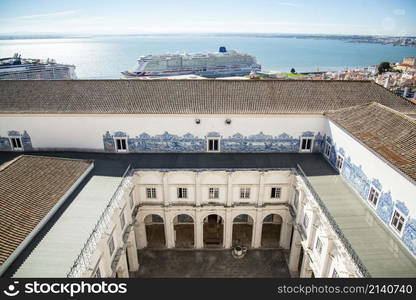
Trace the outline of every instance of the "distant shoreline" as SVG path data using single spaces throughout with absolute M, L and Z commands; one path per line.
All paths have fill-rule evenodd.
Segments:
M 279 34 L 245 33 L 228 33 L 230 34 L 222 33 L 208 33 L 192 34 L 188 33 L 166 34 L 158 33 L 160 34 L 122 34 L 100 35 L 19 35 L 0 35 L 0 40 L 14 40 L 37 39 L 63 39 L 86 38 L 109 37 L 148 37 L 155 36 L 164 37 L 162 36 L 171 37 L 181 37 L 185 36 L 190 37 L 233 37 L 266 38 L 290 38 L 303 39 L 326 40 L 338 40 L 351 43 L 365 43 L 409 47 L 416 47 L 416 37 L 412 36 L 384 36 L 362 35 L 337 35 L 315 34 Z

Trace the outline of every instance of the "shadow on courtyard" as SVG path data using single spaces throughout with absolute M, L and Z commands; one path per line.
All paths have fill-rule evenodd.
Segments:
M 193 250 L 177 249 L 173 250 L 169 249 L 144 249 L 138 251 L 140 267 L 138 272 L 132 273 L 130 277 L 143 278 L 238 278 L 288 278 L 290 277 L 283 250 L 275 249 L 252 249 L 248 251 L 245 257 L 237 259 L 232 256 L 230 249 L 224 250 Z

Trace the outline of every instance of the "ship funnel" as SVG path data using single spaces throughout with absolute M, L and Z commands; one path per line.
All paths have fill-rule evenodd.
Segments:
M 220 48 L 219 46 L 219 52 L 222 53 L 226 53 L 227 51 L 225 46 L 221 46 Z

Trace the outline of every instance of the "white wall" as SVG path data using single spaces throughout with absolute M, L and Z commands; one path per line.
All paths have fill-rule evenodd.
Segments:
M 237 171 L 230 173 L 223 171 L 202 171 L 198 172 L 186 171 L 175 171 L 165 172 L 138 170 L 133 177 L 133 182 L 135 186 L 133 193 L 136 200 L 140 203 L 147 204 L 145 203 L 161 204 L 162 202 L 177 203 L 192 205 L 198 203 L 203 205 L 213 201 L 217 204 L 226 204 L 229 196 L 231 200 L 230 204 L 248 203 L 254 205 L 258 203 L 261 196 L 261 203 L 287 203 L 290 199 L 293 177 L 290 171 L 269 171 L 261 173 L 258 171 Z M 188 199 L 177 199 L 177 188 L 185 186 L 188 190 Z M 157 199 L 147 199 L 146 194 L 146 188 L 156 187 L 157 191 Z M 208 199 L 210 187 L 219 187 L 219 199 Z M 271 187 L 280 187 L 282 190 L 280 199 L 275 199 L 270 197 L 271 191 Z M 250 199 L 240 199 L 240 187 L 246 187 L 250 188 Z M 230 190 L 231 194 L 228 194 L 228 185 L 230 185 Z M 260 176 L 263 176 L 263 183 L 261 183 Z M 165 197 L 164 190 L 169 191 Z
M 375 210 L 378 216 L 383 219 L 382 207 L 384 211 L 397 208 L 398 201 L 404 202 L 409 211 L 408 215 L 406 218 L 406 222 L 416 218 L 416 203 L 415 199 L 416 191 L 416 184 L 407 178 L 368 148 L 359 142 L 344 130 L 329 120 L 327 126 L 327 133 L 332 139 L 337 153 L 344 152 L 345 159 L 349 159 L 354 166 L 355 170 L 359 173 L 359 166 L 371 183 L 375 179 L 380 182 L 382 189 L 376 208 L 373 207 L 368 200 L 368 189 L 357 190 L 363 199 L 364 202 L 368 204 L 371 209 Z M 412 244 L 416 245 L 416 242 L 412 236 L 414 236 L 414 229 L 408 228 L 409 231 L 406 237 L 405 226 L 399 235 L 390 225 L 391 215 L 387 222 L 387 226 L 396 236 L 404 241 L 407 239 L 407 245 Z M 345 161 L 341 173 L 350 184 L 348 176 L 345 171 Z M 381 199 L 389 199 L 390 194 L 392 202 L 386 201 L 381 201 Z M 411 249 L 414 255 L 416 255 L 415 248 Z M 387 218 L 384 216 L 385 223 Z
M 172 134 L 181 135 L 189 133 L 203 139 L 209 132 L 219 132 L 224 138 L 239 133 L 245 136 L 261 133 L 276 136 L 285 132 L 297 139 L 304 131 L 323 132 L 325 119 L 319 116 L 268 116 L 264 115 L 254 116 L 236 116 L 230 115 L 217 117 L 192 115 L 188 116 L 181 115 L 175 116 L 135 115 L 63 115 L 10 115 L 2 114 L 0 118 L 0 136 L 7 137 L 8 131 L 15 130 L 22 132 L 26 130 L 31 138 L 33 149 L 84 149 L 96 151 L 103 151 L 103 135 L 108 131 L 112 134 L 118 131 L 126 132 L 130 137 L 135 137 L 143 133 L 147 133 L 152 136 L 162 134 L 167 131 Z M 231 118 L 231 124 L 224 123 L 227 118 Z M 201 120 L 200 124 L 195 123 L 196 118 Z

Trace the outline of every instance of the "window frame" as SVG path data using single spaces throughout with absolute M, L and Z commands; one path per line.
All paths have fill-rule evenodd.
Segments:
M 302 226 L 303 226 L 305 230 L 307 230 L 309 225 L 309 218 L 307 214 L 305 212 L 302 222 Z
M 125 210 L 124 207 L 121 211 L 120 215 L 119 216 L 121 230 L 123 231 L 124 227 L 125 229 L 126 222 L 125 213 L 124 215 Z
M 116 152 L 128 152 L 128 144 L 127 137 L 114 137 L 114 140 Z M 125 149 L 118 149 L 118 145 L 117 142 L 118 140 L 126 142 L 125 143 Z M 119 143 L 122 145 L 122 142 Z
M 246 199 L 244 200 L 250 199 L 251 189 L 250 187 L 240 187 L 240 199 Z
M 367 200 L 370 204 L 372 207 L 377 208 L 379 202 L 380 194 L 381 196 L 381 191 L 376 188 L 375 186 L 371 185 L 370 188 L 367 198 Z M 377 195 L 377 199 L 375 204 L 373 201 L 374 197 L 370 200 L 371 195 L 372 197 L 372 191 L 374 191 Z
M 112 257 L 115 252 L 115 246 L 113 234 L 111 232 L 111 234 L 108 240 L 107 239 L 107 244 L 110 256 L 110 258 Z
M 220 138 L 207 138 L 207 152 L 220 152 Z M 210 141 L 216 141 L 217 143 L 217 149 L 215 150 L 210 150 Z M 214 144 L 213 145 L 214 147 Z
M 318 254 L 321 255 L 322 255 L 323 244 L 322 241 L 319 236 L 316 239 L 315 246 L 314 248 L 316 249 Z
M 10 146 L 11 144 L 12 151 L 22 151 L 24 150 L 22 140 L 20 136 L 9 136 Z M 17 140 L 20 145 L 20 147 L 14 147 L 14 145 L 13 140 Z
M 281 199 L 282 192 L 282 188 L 280 187 L 271 187 L 271 191 L 270 198 L 273 199 Z M 276 193 L 278 190 L 278 195 L 276 198 Z M 273 191 L 273 190 L 275 190 L 274 194 Z
M 188 188 L 186 187 L 178 187 L 177 190 L 177 198 L 180 199 L 188 199 Z
M 337 154 L 336 162 L 335 165 L 337 170 L 340 171 L 342 170 L 344 163 L 344 159 L 345 159 L 343 155 L 339 154 Z M 340 168 L 338 165 L 340 160 L 341 162 Z
M 401 236 L 403 233 L 405 225 L 407 220 L 406 216 L 402 213 L 396 208 L 394 208 L 393 212 L 392 217 L 389 223 L 392 228 L 393 228 L 395 232 Z M 396 213 L 399 217 L 397 219 L 397 224 L 399 224 L 400 219 L 403 219 L 401 225 L 401 229 L 399 230 L 393 223 Z
M 219 188 L 217 187 L 209 187 L 208 190 L 208 199 L 219 199 Z
M 157 199 L 157 192 L 156 187 L 146 187 L 146 199 Z
M 301 137 L 300 142 L 299 151 L 302 152 L 311 152 L 313 151 L 314 137 Z M 303 149 L 303 141 L 306 140 L 310 140 L 310 149 Z M 307 143 L 306 144 L 307 146 Z
M 328 142 L 326 142 L 324 150 L 324 153 L 325 157 L 329 159 L 332 148 L 332 145 Z M 327 152 L 328 149 L 328 154 L 326 154 Z

